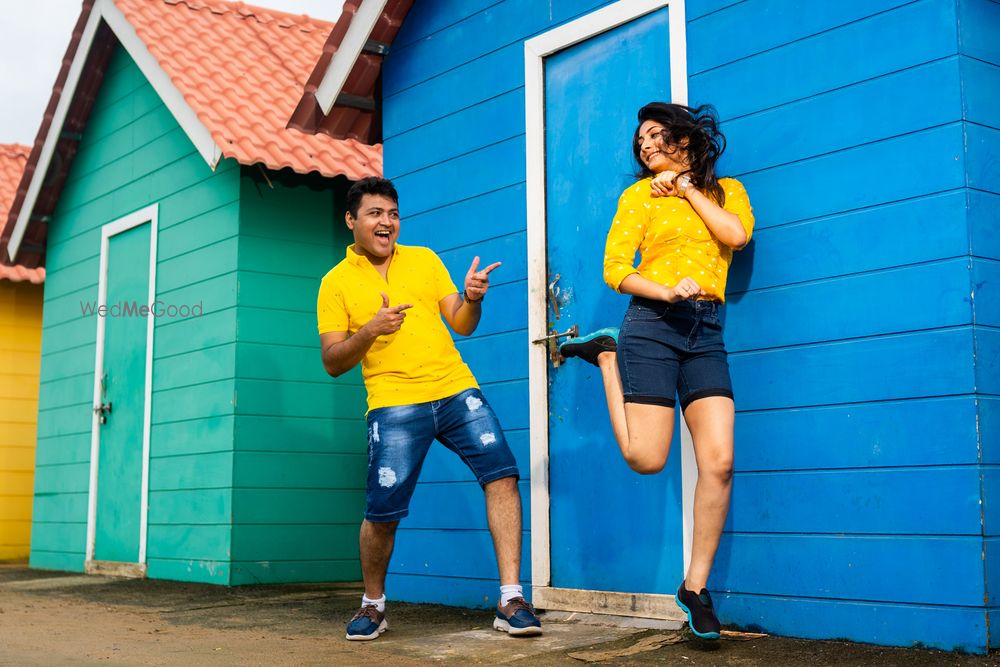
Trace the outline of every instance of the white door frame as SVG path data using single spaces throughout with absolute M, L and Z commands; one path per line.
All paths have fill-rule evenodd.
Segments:
M 545 162 L 544 58 L 669 5 L 669 22 L 671 101 L 687 105 L 686 21 L 684 0 L 621 0 L 525 42 L 525 93 L 528 292 L 528 340 L 534 340 L 547 335 L 547 274 Z M 558 589 L 551 587 L 548 413 L 548 356 L 545 346 L 532 345 L 529 355 L 532 595 L 536 606 L 575 611 L 593 611 L 631 615 L 678 618 L 672 596 Z M 683 558 L 685 573 L 689 565 L 693 519 L 693 499 L 697 473 L 690 433 L 681 419 Z
M 146 552 L 148 509 L 148 491 L 153 353 L 153 344 L 155 317 L 151 312 L 147 317 L 143 425 L 142 473 L 140 499 L 140 527 L 138 563 L 113 563 L 94 560 L 96 528 L 98 469 L 100 445 L 100 414 L 97 410 L 102 403 L 101 383 L 103 371 L 105 332 L 105 317 L 97 315 L 97 328 L 92 429 L 85 571 L 89 573 L 101 573 L 137 576 L 144 576 L 146 569 Z M 158 204 L 153 204 L 102 226 L 98 307 L 107 306 L 108 256 L 111 237 L 146 223 L 150 224 L 148 307 L 155 302 L 156 283 L 158 216 Z

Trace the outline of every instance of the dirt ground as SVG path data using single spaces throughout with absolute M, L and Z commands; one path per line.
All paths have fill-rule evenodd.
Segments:
M 778 665 L 897 666 L 916 667 L 944 665 L 971 666 L 1000 665 L 1000 654 L 972 656 L 913 649 L 888 648 L 842 642 L 808 641 L 771 637 L 703 643 L 683 631 L 587 624 L 543 619 L 545 633 L 541 638 L 517 639 L 491 629 L 491 611 L 391 602 L 388 618 L 391 630 L 374 642 L 349 642 L 344 639 L 344 625 L 357 607 L 361 591 L 357 584 L 321 584 L 258 586 L 233 588 L 159 581 L 118 579 L 29 570 L 22 564 L 0 564 L 0 664 L 20 667 L 76 665 L 180 665 L 187 667 L 298 665 L 424 665 L 437 663 L 537 665 L 636 664 L 773 666 Z

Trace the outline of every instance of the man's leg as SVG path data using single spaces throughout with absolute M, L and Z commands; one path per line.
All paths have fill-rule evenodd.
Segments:
M 424 458 L 434 436 L 434 418 L 429 404 L 376 408 L 368 413 L 369 453 L 365 517 L 360 530 L 360 554 L 365 590 L 360 609 L 347 625 L 347 640 L 375 640 L 388 626 L 385 617 L 385 580 L 399 520 L 407 515 L 409 502 L 415 487 Z
M 360 556 L 366 597 L 372 600 L 383 598 L 385 579 L 389 561 L 394 547 L 394 540 L 398 521 L 388 522 L 372 522 L 365 520 L 361 524 L 360 537 Z
M 506 477 L 486 484 L 484 488 L 486 498 L 487 516 L 496 554 L 501 586 L 519 584 L 522 528 L 521 521 L 521 502 L 516 477 Z
M 519 582 L 521 539 L 521 508 L 517 482 L 519 473 L 516 462 L 494 412 L 478 389 L 469 389 L 444 401 L 438 414 L 440 429 L 437 438 L 450 449 L 460 455 L 482 485 L 486 498 L 488 521 L 494 543 L 500 578 L 500 601 L 494 621 L 494 628 L 516 635 L 539 635 L 542 629 L 533 609 L 525 599 Z

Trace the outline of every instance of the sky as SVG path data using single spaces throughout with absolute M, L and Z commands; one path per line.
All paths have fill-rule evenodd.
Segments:
M 81 7 L 81 0 L 1 0 L 4 5 L 0 21 L 0 143 L 17 143 L 29 145 L 33 143 Z M 249 4 L 334 21 L 340 16 L 343 0 L 252 0 Z

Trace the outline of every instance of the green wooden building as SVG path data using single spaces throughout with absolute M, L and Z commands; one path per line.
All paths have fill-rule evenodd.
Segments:
M 46 267 L 34 498 L 30 563 L 35 568 L 114 573 L 221 584 L 360 579 L 356 532 L 362 516 L 365 469 L 364 392 L 358 372 L 333 381 L 322 370 L 315 324 L 315 300 L 320 278 L 341 258 L 351 238 L 343 223 L 343 200 L 352 179 L 381 173 L 381 146 L 372 140 L 370 116 L 347 107 L 323 117 L 325 129 L 289 122 L 310 105 L 309 81 L 335 25 L 218 0 L 190 3 L 146 0 L 86 1 L 9 217 L 3 224 L 3 260 Z

